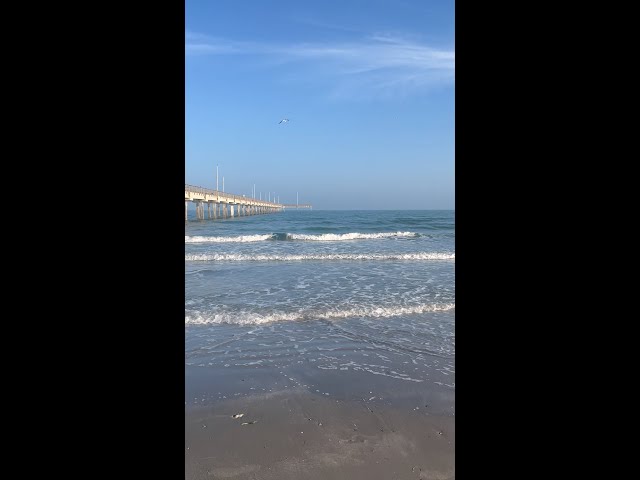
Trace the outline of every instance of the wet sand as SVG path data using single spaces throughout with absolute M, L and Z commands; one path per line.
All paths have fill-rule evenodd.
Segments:
M 454 454 L 455 440 L 455 413 L 433 408 L 417 395 L 397 402 L 386 394 L 338 399 L 301 388 L 295 388 L 269 393 L 253 394 L 214 402 L 205 406 L 185 406 L 185 479 L 367 479 L 427 479 L 442 480 L 455 478 Z M 241 413 L 242 417 L 233 419 L 233 415 Z M 401 389 L 401 384 L 388 385 Z

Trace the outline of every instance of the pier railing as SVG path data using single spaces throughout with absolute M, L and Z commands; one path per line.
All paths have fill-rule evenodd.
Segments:
M 246 201 L 250 201 L 259 202 L 275 206 L 281 206 L 279 204 L 265 200 L 238 195 L 228 193 L 217 190 L 210 189 L 202 187 L 185 184 L 185 192 L 187 192 L 204 195 L 212 195 L 218 197 L 224 197 L 225 199 L 229 199 L 235 202 L 241 203 Z

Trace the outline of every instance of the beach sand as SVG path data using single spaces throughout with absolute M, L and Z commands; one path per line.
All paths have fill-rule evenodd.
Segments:
M 297 388 L 270 393 L 256 394 L 219 401 L 207 406 L 190 406 L 185 408 L 185 479 L 192 479 L 389 479 L 428 479 L 441 480 L 454 478 L 455 415 L 451 413 L 432 412 L 428 404 L 417 405 L 418 397 L 397 402 L 390 398 L 338 399 Z M 233 415 L 241 413 L 242 417 L 233 419 Z

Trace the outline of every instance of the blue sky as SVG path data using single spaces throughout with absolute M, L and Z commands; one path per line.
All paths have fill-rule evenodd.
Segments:
M 220 189 L 224 175 L 226 192 L 249 195 L 255 183 L 257 193 L 279 195 L 281 203 L 295 203 L 297 191 L 301 202 L 310 202 L 318 209 L 454 209 L 454 138 L 454 2 L 450 0 L 321 0 L 316 1 L 264 0 L 186 0 L 185 51 L 186 116 L 185 183 L 212 188 L 216 186 L 215 170 L 219 164 Z M 278 124 L 285 117 L 290 122 Z

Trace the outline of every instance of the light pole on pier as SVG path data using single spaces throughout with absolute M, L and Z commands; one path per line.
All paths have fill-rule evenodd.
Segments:
M 219 188 L 218 181 L 218 171 L 219 165 L 217 165 L 216 168 L 216 191 L 220 190 L 219 189 L 218 186 Z

